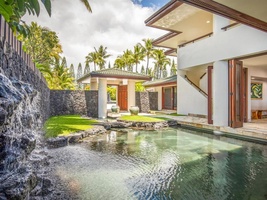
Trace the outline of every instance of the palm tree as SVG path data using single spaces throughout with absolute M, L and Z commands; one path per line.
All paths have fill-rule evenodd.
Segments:
M 172 60 L 171 69 L 171 76 L 178 74 L 177 73 L 177 68 L 175 64 L 174 59 Z
M 66 89 L 74 89 L 74 78 L 73 78 L 71 73 L 70 73 L 68 68 L 66 68 L 64 62 L 61 62 L 60 64 L 60 60 L 56 60 L 56 61 L 53 67 L 49 73 L 46 73 L 46 78 L 48 85 L 49 88 L 52 89 L 57 89 L 61 90 Z
M 154 71 L 155 75 L 155 78 L 161 78 L 161 75 L 162 71 L 166 65 L 170 65 L 170 59 L 165 56 L 167 55 L 165 55 L 163 50 L 161 49 L 155 49 L 153 53 L 153 57 L 155 60 L 155 67 Z
M 131 50 L 127 49 L 127 50 L 123 52 L 122 58 L 125 65 L 125 68 L 126 66 L 128 70 L 131 71 L 133 70 L 134 59 L 133 58 L 133 52 Z
M 97 63 L 99 66 L 100 70 L 105 68 L 106 59 L 112 55 L 108 54 L 107 53 L 107 47 L 103 47 L 103 45 L 101 45 L 98 49 L 98 51 L 95 47 L 94 50 L 95 48 L 95 52 L 97 56 Z
M 85 6 L 88 11 L 91 12 L 92 12 L 91 6 L 90 5 L 88 1 L 89 0 L 80 0 Z
M 151 39 L 144 39 L 142 40 L 144 43 L 144 45 L 141 44 L 144 50 L 144 53 L 146 57 L 147 62 L 146 71 L 146 75 L 148 74 L 149 60 L 153 55 L 154 48 L 152 44 L 153 40 Z
M 136 71 L 137 73 L 138 63 L 139 65 L 140 61 L 143 61 L 145 56 L 144 51 L 144 47 L 143 49 L 142 45 L 138 44 L 134 46 L 134 51 L 132 56 L 133 58 L 133 62 L 135 63 L 136 67 Z
M 98 58 L 97 53 L 95 52 L 90 52 L 86 57 L 86 65 L 88 62 L 88 65 L 91 61 L 94 65 L 94 71 L 96 71 L 96 66 Z
M 124 69 L 125 68 L 125 64 L 123 59 L 121 55 L 117 57 L 114 63 L 114 67 L 120 69 Z

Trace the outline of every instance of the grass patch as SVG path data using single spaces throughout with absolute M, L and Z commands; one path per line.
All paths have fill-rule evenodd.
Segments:
M 118 119 L 121 120 L 127 121 L 142 122 L 159 122 L 166 121 L 167 118 L 155 117 L 142 116 L 136 115 L 130 116 L 132 115 L 128 116 L 130 115 L 126 115 L 122 116 Z
M 167 115 L 176 116 L 187 116 L 183 114 L 171 113 Z
M 86 119 L 78 115 L 64 115 L 62 116 L 57 116 L 49 118 L 46 122 L 44 126 L 45 133 L 45 137 L 48 138 L 50 137 L 65 136 L 75 132 L 85 130 L 92 128 L 92 125 L 98 121 L 94 120 Z

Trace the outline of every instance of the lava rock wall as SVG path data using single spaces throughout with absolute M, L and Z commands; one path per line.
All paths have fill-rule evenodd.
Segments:
M 98 116 L 98 91 L 89 91 L 75 90 L 77 91 L 71 90 L 51 90 L 50 95 L 50 112 L 51 116 L 76 114 L 83 115 L 88 115 L 86 116 L 97 118 Z
M 21 56 L 8 44 L 4 42 L 1 37 L 0 42 L 0 199 L 26 199 L 34 188 L 38 185 L 38 169 L 40 165 L 35 163 L 43 162 L 41 160 L 46 160 L 46 156 L 41 156 L 38 146 L 41 146 L 42 133 L 41 129 L 45 121 L 50 115 L 50 100 L 49 102 L 50 91 L 39 71 L 33 65 L 29 66 Z

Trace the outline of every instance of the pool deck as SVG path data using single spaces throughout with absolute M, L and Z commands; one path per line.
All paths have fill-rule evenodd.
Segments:
M 220 126 L 215 126 L 207 123 L 207 119 L 206 118 L 202 118 L 189 116 L 175 116 L 160 114 L 159 116 L 170 118 L 175 120 L 179 123 L 178 124 L 190 126 L 197 128 L 202 128 L 211 130 L 224 132 L 234 134 L 262 139 L 267 141 L 267 119 L 256 120 L 252 120 L 254 121 L 248 123 L 244 123 L 243 127 L 241 128 L 235 128 Z
M 173 113 L 173 111 L 167 112 L 169 111 L 166 112 L 159 112 L 151 114 L 152 113 L 139 113 L 139 115 L 148 116 L 155 116 L 169 118 L 175 120 L 181 125 L 189 126 L 195 128 L 205 129 L 223 132 L 228 133 L 239 136 L 254 138 L 266 141 L 267 143 L 267 118 L 263 119 L 255 120 L 250 121 L 252 122 L 244 123 L 242 128 L 233 128 L 226 126 L 216 126 L 207 123 L 207 119 L 205 118 L 196 117 L 192 116 L 176 116 L 168 115 L 169 113 Z M 130 113 L 126 112 L 124 113 L 119 113 L 119 115 L 130 115 Z M 120 116 L 115 116 L 118 117 Z

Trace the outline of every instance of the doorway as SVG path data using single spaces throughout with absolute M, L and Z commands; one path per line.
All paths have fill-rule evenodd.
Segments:
M 120 110 L 128 110 L 128 94 L 127 85 L 119 85 L 118 88 L 118 104 L 120 108 Z

